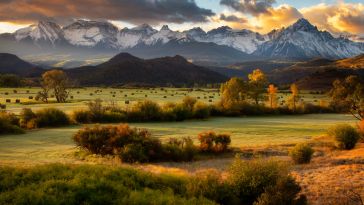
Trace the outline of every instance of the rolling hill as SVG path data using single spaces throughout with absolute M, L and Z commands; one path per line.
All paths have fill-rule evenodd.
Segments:
M 158 58 L 154 59 L 146 60 L 138 58 L 127 53 L 120 53 L 106 62 L 96 66 L 88 66 L 65 70 L 71 79 L 76 80 L 82 85 L 88 86 L 101 85 L 119 85 L 132 84 L 155 85 L 163 86 L 170 85 L 180 86 L 184 85 L 188 85 L 213 83 L 217 83 L 225 81 L 227 77 L 203 67 L 197 66 L 189 62 L 184 58 L 180 56 Z
M 36 77 L 41 75 L 44 71 L 43 69 L 29 63 L 19 58 L 15 55 L 7 53 L 0 53 L 0 74 L 14 74 L 23 77 Z
M 355 57 L 338 60 L 316 59 L 304 62 L 300 62 L 288 67 L 281 69 L 277 69 L 273 71 L 269 74 L 269 79 L 273 82 L 277 84 L 285 84 L 296 83 L 302 89 L 321 89 L 325 90 L 330 88 L 334 80 L 338 79 L 342 79 L 350 75 L 355 75 L 364 76 L 364 53 Z

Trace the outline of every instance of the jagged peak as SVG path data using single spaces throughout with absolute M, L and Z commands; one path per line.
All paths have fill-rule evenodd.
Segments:
M 154 30 L 149 24 L 143 23 L 145 24 L 142 24 L 131 29 L 134 30 Z
M 317 30 L 317 27 L 312 25 L 308 20 L 304 18 L 301 18 L 298 20 L 293 24 L 289 27 L 287 28 L 289 29 L 293 29 L 295 31 L 310 31 Z
M 172 31 L 170 30 L 168 25 L 163 25 L 161 29 L 161 31 Z

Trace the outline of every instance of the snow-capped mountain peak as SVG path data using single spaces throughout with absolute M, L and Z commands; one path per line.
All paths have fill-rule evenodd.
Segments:
M 143 32 L 148 35 L 150 35 L 158 31 L 154 29 L 149 25 L 147 24 L 143 24 L 141 25 L 140 25 L 131 29 L 132 30 L 138 32 Z
M 357 55 L 364 52 L 362 45 L 351 41 L 333 37 L 328 31 L 320 31 L 308 21 L 305 19 L 299 19 L 296 23 L 280 31 L 275 31 L 268 34 L 270 40 L 261 45 L 254 54 L 270 57 L 289 58 L 307 59 L 312 58 L 323 58 L 334 59 L 350 57 Z
M 302 18 L 290 26 L 280 29 L 272 31 L 265 35 L 246 29 L 235 30 L 227 26 L 223 26 L 206 32 L 199 27 L 194 28 L 181 32 L 172 30 L 165 24 L 161 29 L 157 30 L 147 24 L 143 24 L 132 28 L 125 28 L 120 30 L 115 26 L 109 22 L 104 22 L 84 20 L 78 20 L 69 25 L 62 28 L 58 25 L 52 22 L 42 21 L 35 25 L 20 29 L 11 35 L 10 39 L 14 39 L 18 42 L 23 41 L 31 41 L 39 47 L 45 45 L 62 46 L 64 42 L 67 46 L 72 46 L 83 47 L 91 49 L 103 48 L 121 51 L 134 48 L 142 48 L 145 46 L 151 46 L 158 47 L 171 42 L 171 45 L 181 45 L 187 43 L 213 43 L 217 45 L 230 47 L 242 52 L 259 56 L 278 58 L 312 58 L 319 57 L 335 59 L 349 57 L 364 53 L 364 43 L 353 42 L 346 38 L 336 38 L 326 31 L 321 31 L 307 20 Z
M 295 23 L 287 28 L 288 29 L 295 31 L 304 31 L 308 32 L 313 31 L 318 31 L 317 27 L 313 26 L 307 19 L 302 18 L 300 19 Z
M 82 46 L 91 47 L 98 46 L 105 47 L 116 48 L 115 41 L 116 43 L 116 36 L 118 32 L 118 28 L 112 24 L 108 22 L 89 21 L 83 20 L 79 20 L 63 28 L 65 39 L 71 44 L 77 46 Z
M 57 24 L 53 22 L 45 21 L 39 21 L 38 24 L 35 24 L 25 28 L 17 30 L 15 33 L 15 39 L 18 41 L 27 39 L 32 40 L 37 43 L 41 41 L 48 42 L 52 44 L 54 44 L 57 40 L 61 40 L 63 37 L 63 32 L 60 26 Z

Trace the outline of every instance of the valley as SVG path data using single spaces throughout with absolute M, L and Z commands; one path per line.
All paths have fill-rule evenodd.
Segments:
M 106 204 L 161 205 L 322 205 L 363 205 L 364 197 L 364 37 L 362 25 L 364 5 L 351 0 L 336 2 L 291 2 L 268 0 L 233 0 L 205 1 L 201 0 L 75 1 L 31 1 L 11 0 L 0 2 L 0 205 Z

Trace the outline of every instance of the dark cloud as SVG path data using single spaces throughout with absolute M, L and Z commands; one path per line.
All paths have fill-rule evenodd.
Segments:
M 162 22 L 182 23 L 187 22 L 203 22 L 208 21 L 208 17 L 215 15 L 211 10 L 202 8 L 197 5 L 194 0 L 46 0 L 0 0 L 0 21 L 7 21 L 30 22 L 38 20 L 51 18 L 63 21 L 68 19 L 77 18 L 97 19 L 120 20 L 136 24 L 145 23 L 158 24 Z
M 220 4 L 223 5 L 227 6 L 237 11 L 239 11 L 243 13 L 248 13 L 253 15 L 256 16 L 263 13 L 269 13 L 269 10 L 276 1 L 274 0 L 220 0 Z
M 220 15 L 220 20 L 228 22 L 232 22 L 245 23 L 247 22 L 247 19 L 238 17 L 234 15 L 229 15 L 227 16 L 223 14 Z

